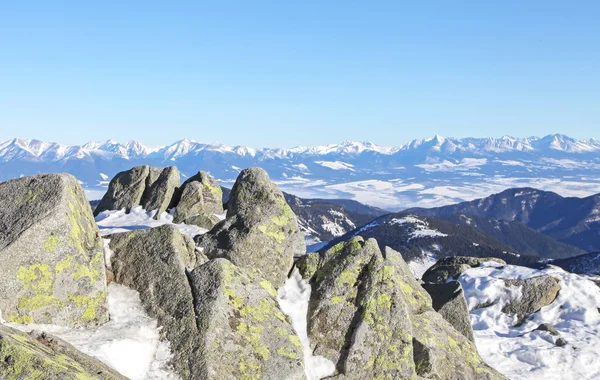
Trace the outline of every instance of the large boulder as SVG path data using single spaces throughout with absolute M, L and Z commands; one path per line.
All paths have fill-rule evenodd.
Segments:
M 174 197 L 173 206 L 176 206 L 174 217 L 174 223 L 181 223 L 194 224 L 204 228 L 210 229 L 221 220 L 215 214 L 223 214 L 223 196 L 221 188 L 214 178 L 207 173 L 202 171 L 185 181 Z
M 94 216 L 102 212 L 108 210 L 116 210 L 125 209 L 127 213 L 132 208 L 140 204 L 146 188 L 146 180 L 151 169 L 146 165 L 135 167 L 129 170 L 118 173 L 110 182 L 108 189 L 100 202 L 96 207 L 94 211 Z
M 259 273 L 276 287 L 283 285 L 292 266 L 294 256 L 299 256 L 305 253 L 305 243 L 304 238 L 298 227 L 296 216 L 287 204 L 281 191 L 269 178 L 266 172 L 259 168 L 250 168 L 242 171 L 238 177 L 230 196 L 226 219 L 218 224 L 210 231 L 196 240 L 198 244 L 209 258 L 226 258 L 236 265 Z
M 148 211 L 157 210 L 154 218 L 159 219 L 162 212 L 167 211 L 171 203 L 176 190 L 180 183 L 180 176 L 178 170 L 173 166 L 165 168 L 155 168 L 145 165 L 135 167 L 129 170 L 118 173 L 111 181 L 108 189 L 104 196 L 94 211 L 94 216 L 106 210 L 119 210 L 124 209 L 129 212 L 131 208 L 140 205 Z
M 163 169 L 159 168 L 150 168 L 148 176 L 146 179 L 145 190 L 140 203 L 144 209 L 150 211 L 157 210 L 154 219 L 159 219 L 161 214 L 168 209 L 172 201 L 173 196 L 180 183 L 180 175 L 178 170 L 174 166 L 170 166 Z
M 497 258 L 487 257 L 483 258 L 462 256 L 451 256 L 443 258 L 438 261 L 423 274 L 422 278 L 425 283 L 444 283 L 452 279 L 456 280 L 459 276 L 467 270 L 472 268 L 479 267 L 482 263 L 491 261 L 501 265 L 507 265 L 503 260 Z
M 457 281 L 449 281 L 451 282 L 440 284 L 423 284 L 424 289 L 429 293 L 432 299 L 432 305 L 435 310 L 458 331 L 471 341 L 475 343 L 473 331 L 470 321 L 469 311 L 461 284 Z
M 548 275 L 539 276 L 525 279 L 507 279 L 503 280 L 507 286 L 516 287 L 521 288 L 520 296 L 513 299 L 501 309 L 504 313 L 516 315 L 518 324 L 522 323 L 526 317 L 538 311 L 543 307 L 551 304 L 556 298 L 560 289 L 560 286 L 557 279 Z
M 196 262 L 194 245 L 192 239 L 182 234 L 171 224 L 154 228 L 113 234 L 106 237 L 110 239 L 109 246 L 112 253 L 110 260 L 115 282 L 137 290 L 144 308 L 151 317 L 157 319 L 160 330 L 161 337 L 170 343 L 171 351 L 174 355 L 172 362 L 177 373 L 183 378 L 191 378 L 194 373 L 196 347 L 195 338 L 197 332 L 192 293 L 186 274 L 186 268 L 193 268 Z
M 304 379 L 303 356 L 302 344 L 284 315 L 280 310 L 275 299 L 275 290 L 269 282 L 246 271 L 221 258 L 212 260 L 193 270 L 190 275 L 190 281 L 194 293 L 200 345 L 202 347 L 196 360 L 198 365 L 200 379 Z
M 75 178 L 67 174 L 50 174 L 22 178 L 0 183 L 0 282 L 0 310 L 5 320 L 17 323 L 53 324 L 80 327 L 98 325 L 108 321 L 106 277 L 103 255 L 103 244 L 83 190 Z
M 35 331 L 29 334 L 24 333 L 9 327 L 0 324 L 0 379 L 26 380 L 30 379 L 67 380 L 104 380 L 126 380 L 126 378 L 103 363 L 82 353 L 72 346 L 61 339 L 45 333 Z
M 385 378 L 411 379 L 415 378 L 460 379 L 503 379 L 503 377 L 485 364 L 480 358 L 474 345 L 432 309 L 432 299 L 414 278 L 408 266 L 399 253 L 386 247 L 382 253 L 375 239 L 364 240 L 360 237 L 355 237 L 348 241 L 340 243 L 326 251 L 304 256 L 296 262 L 296 267 L 310 281 L 312 288 L 308 316 L 308 335 L 315 348 L 314 352 L 334 361 L 337 371 L 336 378 L 345 379 Z M 425 332 L 419 331 L 433 325 Z

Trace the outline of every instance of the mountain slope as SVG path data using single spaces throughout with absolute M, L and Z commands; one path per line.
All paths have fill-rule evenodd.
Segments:
M 468 216 L 464 214 L 453 214 L 449 215 L 444 215 L 440 217 L 454 223 L 461 223 L 474 227 L 516 251 L 526 254 L 548 258 L 557 259 L 571 257 L 583 254 L 587 252 L 579 248 L 559 242 L 550 237 L 527 226 L 519 222 L 502 220 L 477 216 Z
M 461 214 L 520 222 L 563 243 L 572 245 L 588 252 L 600 250 L 600 194 L 593 195 L 583 198 L 569 197 L 565 198 L 555 193 L 529 188 L 515 188 L 484 198 L 452 205 L 428 209 L 414 208 L 406 211 L 426 216 L 445 217 L 452 215 Z
M 13 139 L 0 143 L 0 181 L 43 172 L 68 172 L 76 176 L 89 189 L 106 187 L 106 177 L 111 178 L 118 172 L 142 164 L 159 167 L 176 165 L 183 175 L 191 176 L 200 169 L 209 172 L 225 185 L 231 185 L 242 167 L 262 166 L 284 191 L 306 198 L 337 198 L 352 199 L 387 209 L 398 210 L 413 206 L 427 207 L 444 205 L 477 198 L 509 188 L 530 186 L 558 192 L 570 196 L 586 196 L 600 191 L 600 140 L 578 140 L 562 135 L 550 135 L 542 138 L 446 138 L 439 136 L 433 138 L 415 140 L 398 147 L 385 147 L 370 143 L 347 142 L 313 147 L 299 147 L 288 149 L 256 149 L 243 146 L 231 146 L 219 144 L 205 144 L 186 139 L 165 146 L 149 147 L 134 141 L 124 144 L 113 141 L 91 142 L 81 146 L 70 146 L 33 140 Z
M 381 247 L 388 246 L 401 253 L 404 258 L 418 275 L 439 259 L 448 256 L 494 257 L 501 258 L 508 263 L 517 264 L 537 263 L 541 257 L 526 255 L 521 255 L 492 237 L 469 225 L 453 223 L 446 220 L 403 213 L 396 213 L 383 216 L 364 226 L 354 230 L 330 243 L 329 247 L 355 236 L 361 236 L 366 239 L 375 237 Z

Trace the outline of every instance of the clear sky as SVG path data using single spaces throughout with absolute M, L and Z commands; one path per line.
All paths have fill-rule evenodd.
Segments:
M 594 1 L 257 1 L 5 1 L 0 3 L 0 141 L 15 137 L 34 138 L 72 144 L 111 138 L 124 142 L 133 139 L 152 145 L 166 144 L 185 137 L 200 141 L 266 147 L 285 147 L 331 143 L 344 140 L 371 141 L 385 145 L 399 145 L 410 140 L 440 134 L 446 136 L 522 136 L 564 133 L 579 138 L 600 137 L 600 2 Z

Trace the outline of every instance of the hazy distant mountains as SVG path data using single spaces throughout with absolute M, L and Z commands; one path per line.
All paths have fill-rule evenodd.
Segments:
M 282 149 L 255 149 L 247 147 L 200 143 L 186 139 L 166 146 L 148 147 L 136 142 L 121 144 L 111 140 L 104 142 L 91 142 L 81 146 L 70 146 L 33 140 L 14 139 L 0 143 L 0 180 L 46 172 L 68 172 L 74 174 L 83 184 L 84 188 L 102 190 L 116 173 L 140 164 L 159 166 L 176 165 L 184 175 L 191 175 L 201 169 L 209 172 L 225 186 L 232 184 L 241 168 L 261 165 L 286 192 L 307 198 L 348 198 L 387 209 L 398 210 L 413 206 L 430 207 L 444 205 L 482 197 L 513 187 L 532 187 L 555 191 L 566 196 L 586 196 L 600 192 L 600 140 L 578 140 L 562 135 L 550 135 L 542 138 L 468 138 L 458 139 L 436 136 L 430 139 L 416 140 L 399 147 L 384 147 L 369 143 L 348 142 L 323 146 Z

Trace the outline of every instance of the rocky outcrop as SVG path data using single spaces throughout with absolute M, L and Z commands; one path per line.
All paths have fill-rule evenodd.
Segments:
M 146 188 L 146 180 L 151 169 L 146 165 L 135 167 L 129 170 L 118 173 L 110 182 L 108 189 L 100 202 L 96 207 L 94 211 L 95 216 L 104 211 L 109 210 L 116 210 L 125 209 L 128 213 L 131 208 L 140 204 Z
M 180 176 L 178 171 L 175 167 L 159 168 L 154 168 L 144 165 L 135 167 L 129 170 L 118 173 L 110 182 L 108 190 L 94 211 L 94 216 L 106 210 L 116 210 L 125 209 L 127 213 L 133 207 L 140 205 L 148 211 L 157 210 L 154 218 L 159 219 L 162 212 L 167 211 L 172 201 L 175 191 L 180 183 Z
M 171 224 L 155 228 L 115 234 L 107 236 L 112 253 L 111 264 L 115 282 L 129 287 L 138 291 L 143 305 L 150 316 L 157 319 L 162 339 L 168 340 L 173 356 L 172 363 L 177 373 L 184 379 L 258 378 L 271 379 L 301 379 L 304 375 L 302 364 L 302 347 L 287 319 L 278 308 L 275 298 L 275 290 L 269 281 L 234 265 L 225 259 L 208 260 L 202 253 L 196 250 L 191 238 L 181 234 Z
M 308 332 L 315 354 L 322 355 L 336 362 L 337 378 L 350 379 L 381 378 L 494 379 L 504 379 L 501 375 L 486 365 L 480 358 L 474 345 L 432 309 L 431 298 L 415 279 L 400 253 L 387 248 L 382 252 L 374 238 L 364 241 L 360 236 L 336 245 L 329 250 L 304 256 L 296 262 L 296 266 L 305 278 L 309 279 L 312 287 L 308 316 Z
M 174 357 L 172 361 L 177 372 L 184 378 L 190 378 L 194 373 L 195 356 L 197 352 L 197 346 L 194 340 L 197 331 L 192 294 L 186 273 L 186 268 L 193 268 L 196 262 L 193 241 L 188 237 L 180 233 L 171 225 L 164 225 L 159 227 L 143 230 L 113 234 L 106 237 L 110 240 L 109 246 L 112 252 L 110 260 L 115 282 L 129 287 L 138 291 L 144 308 L 151 317 L 157 319 L 162 339 L 168 340 Z
M 252 168 L 241 171 L 230 195 L 226 219 L 218 224 L 210 231 L 197 239 L 197 244 L 204 249 L 204 253 L 210 258 L 226 258 L 236 265 L 250 271 L 255 271 L 272 283 L 277 288 L 283 284 L 292 265 L 294 256 L 299 256 L 305 253 L 305 244 L 303 236 L 299 230 L 296 217 L 285 201 L 283 194 L 269 178 L 266 172 L 259 168 Z
M 159 219 L 162 212 L 166 212 L 169 207 L 176 189 L 180 183 L 180 174 L 176 167 L 171 166 L 163 169 L 159 168 L 150 168 L 148 176 L 146 179 L 144 194 L 140 203 L 144 209 L 149 211 L 154 210 L 158 210 L 153 218 Z
M 174 223 L 181 223 L 194 224 L 204 228 L 210 229 L 221 220 L 215 214 L 223 214 L 223 194 L 221 188 L 214 178 L 207 173 L 202 171 L 185 181 L 174 197 L 173 204 L 176 207 L 174 215 Z
M 101 362 L 82 353 L 69 344 L 58 338 L 45 333 L 34 331 L 28 334 L 0 324 L 0 378 L 20 380 L 33 379 L 52 379 L 79 380 L 83 379 L 112 380 L 126 380 L 126 378 Z
M 52 174 L 27 177 L 0 183 L 0 294 L 0 308 L 3 318 L 9 322 L 24 323 L 52 324 L 81 327 L 97 325 L 108 321 L 106 281 L 102 241 L 83 190 L 75 178 L 67 174 Z
M 193 270 L 190 275 L 190 281 L 194 293 L 201 353 L 196 359 L 200 378 L 211 379 L 304 379 L 303 356 L 302 344 L 288 322 L 286 316 L 280 311 L 275 298 L 275 290 L 269 282 L 235 266 L 226 259 L 214 259 Z
M 458 331 L 471 341 L 475 343 L 472 327 L 470 321 L 469 311 L 461 284 L 457 281 L 440 284 L 423 284 L 424 289 L 428 292 L 432 299 L 432 307 L 436 311 Z
M 520 296 L 513 299 L 501 309 L 504 313 L 516 315 L 518 319 L 517 324 L 522 323 L 526 317 L 538 311 L 543 307 L 551 304 L 556 298 L 560 289 L 558 280 L 548 275 L 539 276 L 525 279 L 505 279 L 504 281 L 507 286 L 520 287 L 521 289 Z
M 438 261 L 422 275 L 423 282 L 430 283 L 444 283 L 452 279 L 456 279 L 468 269 L 478 267 L 484 262 L 492 261 L 502 265 L 507 265 L 504 261 L 500 259 L 488 257 L 482 258 L 477 257 L 456 256 L 446 257 Z

